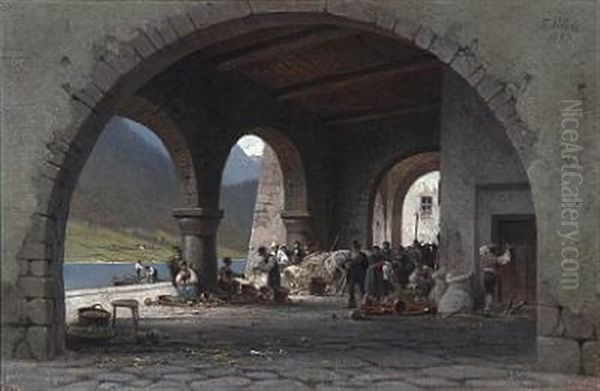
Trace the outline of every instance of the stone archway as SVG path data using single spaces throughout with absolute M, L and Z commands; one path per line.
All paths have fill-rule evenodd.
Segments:
M 439 152 L 423 152 L 405 158 L 393 165 L 381 179 L 378 185 L 373 203 L 373 211 L 371 215 L 371 237 L 373 237 L 373 242 L 377 244 L 376 237 L 385 240 L 390 241 L 394 248 L 398 246 L 402 243 L 402 213 L 405 196 L 411 186 L 418 178 L 427 173 L 432 171 L 439 170 L 440 164 L 440 156 Z M 381 198 L 381 207 L 385 211 L 382 226 L 384 234 L 377 234 L 375 225 L 375 210 L 377 207 L 376 199 Z
M 63 341 L 64 313 L 58 304 L 62 299 L 62 286 L 59 272 L 62 256 L 62 244 L 70 197 L 78 175 L 101 129 L 114 112 L 114 107 L 119 107 L 150 79 L 181 58 L 211 44 L 238 34 L 271 25 L 324 23 L 368 30 L 395 37 L 431 53 L 463 77 L 474 88 L 504 126 L 522 161 L 527 165 L 532 158 L 531 145 L 533 136 L 516 112 L 514 89 L 487 72 L 483 61 L 466 45 L 462 45 L 447 37 L 438 35 L 426 25 L 413 25 L 393 16 L 386 5 L 356 6 L 351 3 L 287 2 L 239 2 L 193 5 L 187 13 L 168 16 L 158 22 L 141 29 L 132 39 L 114 44 L 100 57 L 86 85 L 66 84 L 62 87 L 72 97 L 74 121 L 68 128 L 55 131 L 52 141 L 48 145 L 48 155 L 36 174 L 43 179 L 37 183 L 38 208 L 32 215 L 31 227 L 19 253 L 20 262 L 42 262 L 48 266 L 35 273 L 27 266 L 19 279 L 20 294 L 28 298 L 48 300 L 38 305 L 54 307 L 43 326 L 27 332 L 21 343 L 27 344 L 32 355 L 41 358 L 51 357 L 62 350 L 59 341 Z

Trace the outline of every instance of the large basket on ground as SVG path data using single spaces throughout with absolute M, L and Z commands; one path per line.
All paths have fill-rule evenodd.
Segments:
M 101 304 L 95 304 L 89 307 L 83 307 L 78 309 L 78 318 L 80 326 L 101 326 L 105 327 L 109 325 L 109 323 L 111 316 L 110 312 L 104 309 Z

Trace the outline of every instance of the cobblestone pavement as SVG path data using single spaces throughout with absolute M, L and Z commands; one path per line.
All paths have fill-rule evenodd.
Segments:
M 222 307 L 193 310 L 159 307 L 144 310 L 152 316 L 142 319 L 142 340 L 136 343 L 131 337 L 126 319 L 116 325 L 120 333 L 110 344 L 100 347 L 80 346 L 57 360 L 45 363 L 3 361 L 2 382 L 7 390 L 264 390 L 438 390 L 477 389 L 494 390 L 545 389 L 572 390 L 600 390 L 599 378 L 535 372 L 535 322 L 522 318 L 503 318 L 455 317 L 448 319 L 433 317 L 401 317 L 389 316 L 358 320 L 351 320 L 341 298 L 294 298 L 293 303 L 284 305 Z

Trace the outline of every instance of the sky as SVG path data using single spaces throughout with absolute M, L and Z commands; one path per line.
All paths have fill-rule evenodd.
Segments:
M 123 117 L 122 119 L 127 125 L 129 129 L 141 137 L 151 145 L 166 155 L 168 155 L 168 153 L 161 141 L 154 133 L 141 124 Z M 259 137 L 252 135 L 247 135 L 240 138 L 237 143 L 248 156 L 262 156 L 264 146 L 264 142 Z
M 262 156 L 263 151 L 264 147 L 264 142 L 259 137 L 252 135 L 246 135 L 239 139 L 237 143 L 244 151 L 248 156 Z

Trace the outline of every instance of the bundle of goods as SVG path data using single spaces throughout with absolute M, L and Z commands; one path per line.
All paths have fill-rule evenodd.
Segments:
M 300 264 L 287 266 L 282 273 L 282 279 L 283 285 L 289 289 L 291 294 L 302 294 L 333 295 L 341 292 L 345 278 L 345 273 L 342 266 L 349 256 L 350 252 L 346 249 L 332 252 L 318 252 L 307 255 Z

